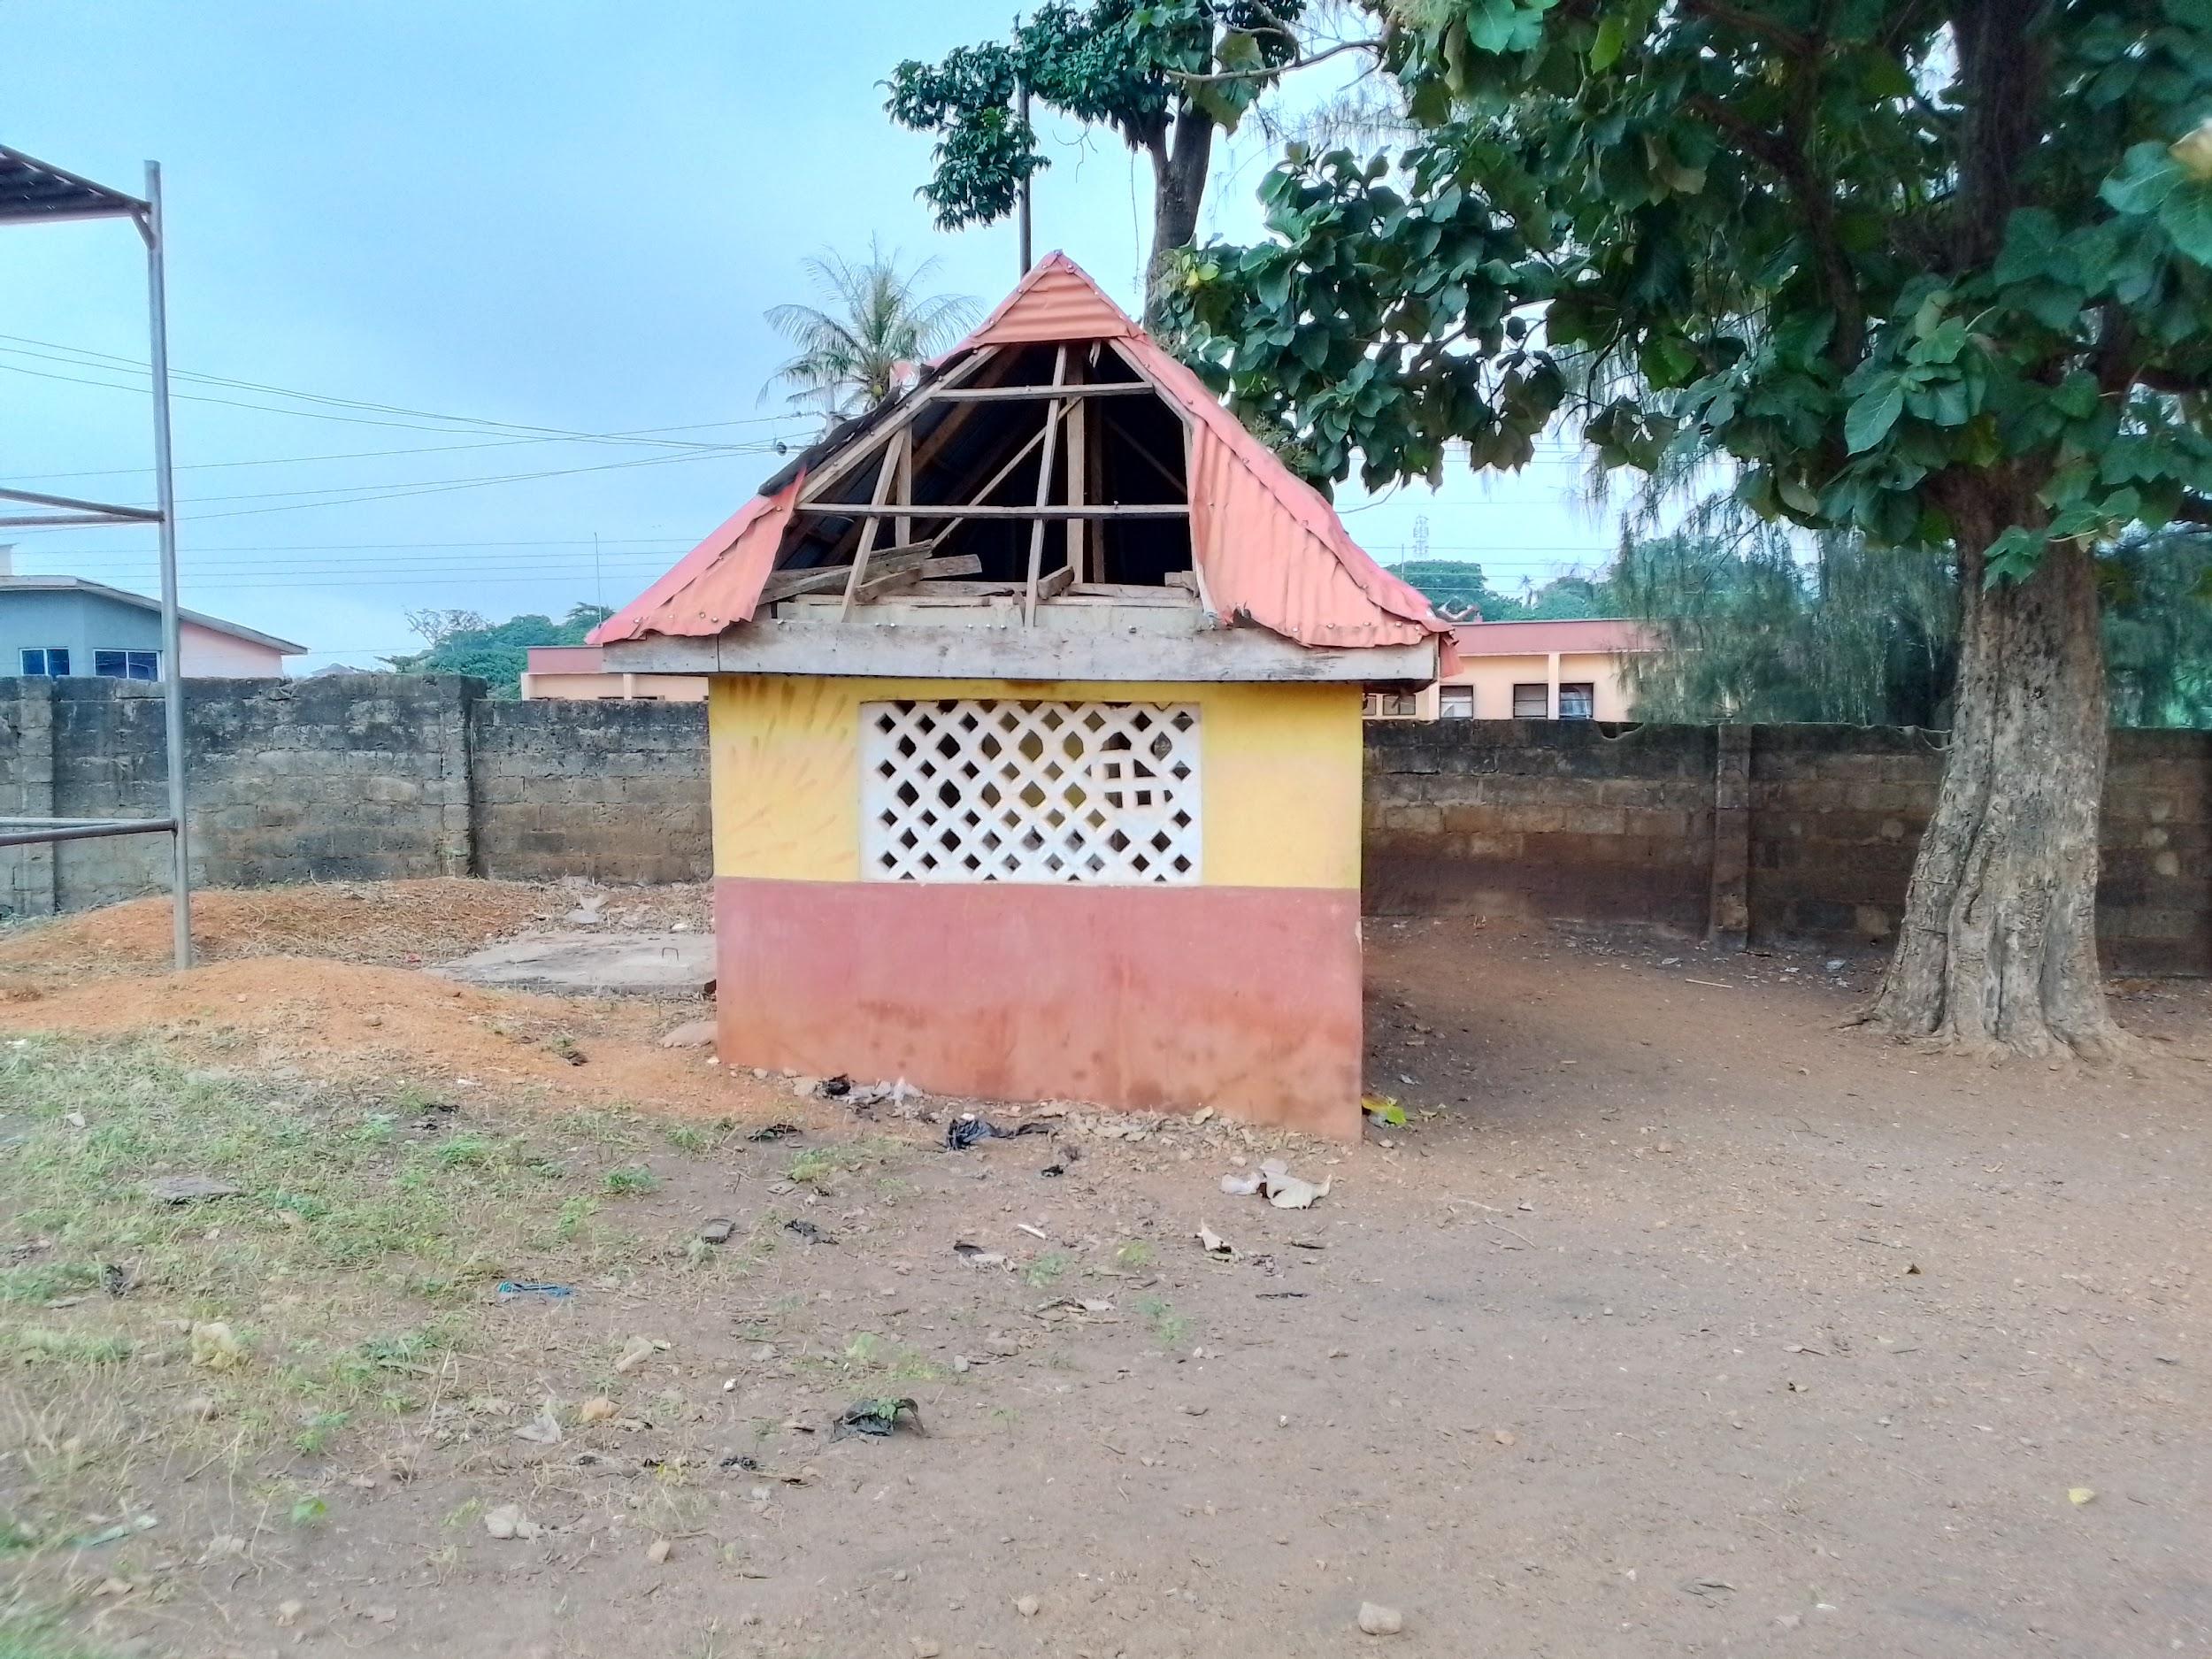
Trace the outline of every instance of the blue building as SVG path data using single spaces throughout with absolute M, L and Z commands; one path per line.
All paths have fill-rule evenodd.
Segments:
M 158 682 L 171 666 L 163 661 L 160 606 L 157 600 L 72 576 L 0 574 L 0 674 L 47 678 L 95 677 Z M 283 674 L 283 657 L 303 652 L 303 646 L 196 611 L 180 611 L 180 651 L 184 678 L 275 677 Z

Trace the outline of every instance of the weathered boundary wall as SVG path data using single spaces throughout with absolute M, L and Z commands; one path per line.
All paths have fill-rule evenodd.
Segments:
M 1823 726 L 1691 728 L 1543 722 L 1371 723 L 1366 787 L 1366 908 L 1373 914 L 1478 912 L 1567 919 L 1632 920 L 1725 937 L 1886 942 L 1894 932 L 1919 837 L 1932 810 L 1942 764 L 1942 733 Z M 2116 731 L 2105 796 L 2100 934 L 2108 964 L 2129 972 L 2212 973 L 2212 733 Z
M 1892 933 L 1941 767 L 1941 733 L 1839 727 L 1675 727 L 1486 720 L 1370 724 L 1367 740 L 1365 907 L 1375 914 L 1479 912 L 1566 919 L 1637 921 L 1719 936 L 1884 941 Z M 496 702 L 478 680 L 367 674 L 304 680 L 196 680 L 186 687 L 196 875 L 210 886 L 467 873 L 530 879 L 580 874 L 613 882 L 703 879 L 710 871 L 703 704 L 649 702 Z M 2116 732 L 2106 800 L 2101 931 L 2109 963 L 2129 971 L 2212 972 L 2212 733 Z M 157 815 L 164 808 L 158 688 L 120 682 L 0 679 L 0 815 Z M 41 915 L 107 902 L 165 886 L 165 839 L 144 836 L 0 851 L 0 915 Z
M 575 873 L 630 882 L 701 879 L 710 871 L 703 705 L 649 703 L 502 703 L 488 697 L 481 681 L 454 676 L 358 675 L 303 680 L 193 680 L 186 684 L 186 726 L 195 879 L 213 886 L 465 874 L 531 879 Z M 0 679 L 0 813 L 58 817 L 160 816 L 166 809 L 159 687 L 104 680 Z M 136 835 L 0 852 L 0 913 L 30 916 L 85 908 L 166 887 L 167 838 Z

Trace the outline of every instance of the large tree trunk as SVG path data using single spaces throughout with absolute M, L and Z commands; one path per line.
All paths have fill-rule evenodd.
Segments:
M 1172 254 L 1194 242 L 1209 173 L 1215 124 L 1210 116 L 1187 107 L 1173 119 L 1171 141 L 1164 130 L 1155 135 L 1148 145 L 1155 174 L 1155 222 L 1146 277 L 1145 321 L 1156 330 L 1160 323 L 1168 263 Z
M 1919 849 L 1893 961 L 1865 1018 L 1897 1035 L 1975 1051 L 2042 1056 L 2062 1045 L 2086 1057 L 2103 1058 L 2124 1040 L 2106 1006 L 2096 955 L 2095 917 L 2101 802 L 2108 743 L 2106 693 L 2097 595 L 2091 557 L 2073 543 L 2053 547 L 2029 580 L 1984 588 L 1985 554 L 1999 525 L 2020 520 L 1985 500 L 1951 503 L 1959 536 L 1962 591 L 1962 645 L 1952 740 L 1937 806 Z

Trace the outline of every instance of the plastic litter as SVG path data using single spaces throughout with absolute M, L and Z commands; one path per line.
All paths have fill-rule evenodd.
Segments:
M 556 1283 L 526 1281 L 501 1281 L 495 1288 L 495 1298 L 502 1302 L 524 1298 L 534 1298 L 548 1300 L 565 1300 L 575 1294 L 573 1287 Z
M 787 1137 L 800 1135 L 803 1132 L 799 1125 L 787 1122 L 776 1122 L 765 1125 L 749 1133 L 747 1140 L 752 1142 L 772 1142 Z
M 822 1229 L 811 1221 L 803 1217 L 789 1219 L 785 1224 L 786 1229 L 813 1244 L 835 1244 L 839 1241 L 836 1236 Z
M 1010 1128 L 998 1125 L 978 1115 L 962 1115 L 948 1124 L 946 1141 L 948 1150 L 961 1150 L 984 1141 L 994 1139 L 1011 1139 L 1028 1134 L 1052 1133 L 1051 1125 L 1041 1121 L 1025 1122 Z
M 847 1408 L 833 1424 L 830 1438 L 833 1440 L 853 1434 L 887 1438 L 895 1431 L 902 1416 L 910 1419 L 914 1432 L 926 1435 L 917 1402 L 912 1397 L 864 1399 Z
M 1281 1159 L 1268 1159 L 1256 1171 L 1234 1172 L 1222 1176 L 1219 1188 L 1227 1195 L 1263 1195 L 1278 1209 L 1307 1209 L 1329 1194 L 1332 1182 L 1326 1179 L 1316 1184 L 1293 1175 Z

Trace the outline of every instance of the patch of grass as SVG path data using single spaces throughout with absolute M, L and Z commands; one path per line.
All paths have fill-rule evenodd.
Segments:
M 619 1197 L 646 1195 L 658 1191 L 662 1184 L 658 1177 L 649 1169 L 640 1165 L 626 1165 L 607 1171 L 601 1179 L 601 1190 L 608 1195 Z
M 293 1446 L 304 1455 L 319 1456 L 327 1450 L 351 1419 L 351 1412 L 341 1410 L 325 1410 L 311 1413 L 292 1440 Z
M 817 1148 L 802 1151 L 794 1157 L 785 1171 L 786 1179 L 796 1184 L 821 1186 L 838 1171 L 840 1165 L 831 1148 Z
M 1039 1256 L 1024 1269 L 1024 1278 L 1033 1288 L 1048 1288 L 1061 1279 L 1073 1263 L 1074 1258 L 1066 1251 L 1052 1250 Z
M 706 1131 L 692 1125 L 672 1125 L 664 1132 L 668 1143 L 679 1150 L 694 1155 L 706 1152 L 715 1144 L 714 1137 Z
M 877 1333 L 863 1332 L 850 1339 L 841 1356 L 841 1369 L 848 1374 L 874 1375 L 902 1383 L 941 1381 L 946 1375 L 944 1369 L 918 1350 L 901 1345 L 888 1343 Z
M 0 1302 L 39 1304 L 99 1286 L 103 1281 L 99 1264 L 83 1262 L 58 1262 L 48 1263 L 30 1263 L 0 1270 Z
M 1187 1317 L 1177 1312 L 1169 1302 L 1155 1297 L 1147 1297 L 1136 1303 L 1137 1311 L 1148 1322 L 1155 1336 L 1164 1348 L 1172 1349 L 1181 1347 L 1191 1333 L 1192 1322 Z
M 1128 1271 L 1139 1271 L 1151 1266 L 1156 1258 L 1156 1251 L 1149 1241 L 1140 1240 L 1130 1240 L 1117 1248 L 1114 1258 L 1117 1266 Z
M 0 1191 L 7 1194 L 11 1233 L 51 1239 L 52 1256 L 0 1272 L 0 1305 L 31 1306 L 94 1288 L 104 1263 L 129 1263 L 138 1281 L 127 1299 L 96 1294 L 64 1319 L 0 1325 L 0 1404 L 23 1422 L 85 1422 L 89 1402 L 115 1401 L 167 1419 L 167 1393 L 209 1394 L 221 1409 L 164 1430 L 173 1447 L 249 1469 L 265 1456 L 326 1455 L 378 1417 L 419 1409 L 469 1348 L 470 1315 L 433 1309 L 499 1277 L 581 1279 L 618 1248 L 591 1220 L 595 1202 L 526 1138 L 483 1126 L 437 1138 L 404 1133 L 394 1107 L 427 1106 L 427 1095 L 369 1102 L 234 1072 L 181 1067 L 158 1041 L 35 1039 L 0 1047 L 0 1091 L 15 1133 L 0 1148 Z M 63 1538 L 69 1514 L 115 1508 L 111 1479 L 127 1462 L 88 1455 L 54 1461 L 58 1472 L 18 1519 L 32 1537 Z M 178 1206 L 150 1201 L 145 1187 L 158 1175 L 210 1175 L 240 1189 L 235 1196 Z M 219 1367 L 191 1350 L 180 1322 L 231 1325 L 242 1351 Z
M 19 1329 L 15 1333 L 13 1353 L 25 1364 L 52 1364 L 84 1368 L 119 1364 L 129 1358 L 134 1348 L 128 1338 L 114 1333 L 51 1329 L 34 1326 Z
M 23 1603 L 0 1607 L 0 1659 L 110 1659 L 114 1650 L 92 1644 L 70 1632 L 53 1615 Z

